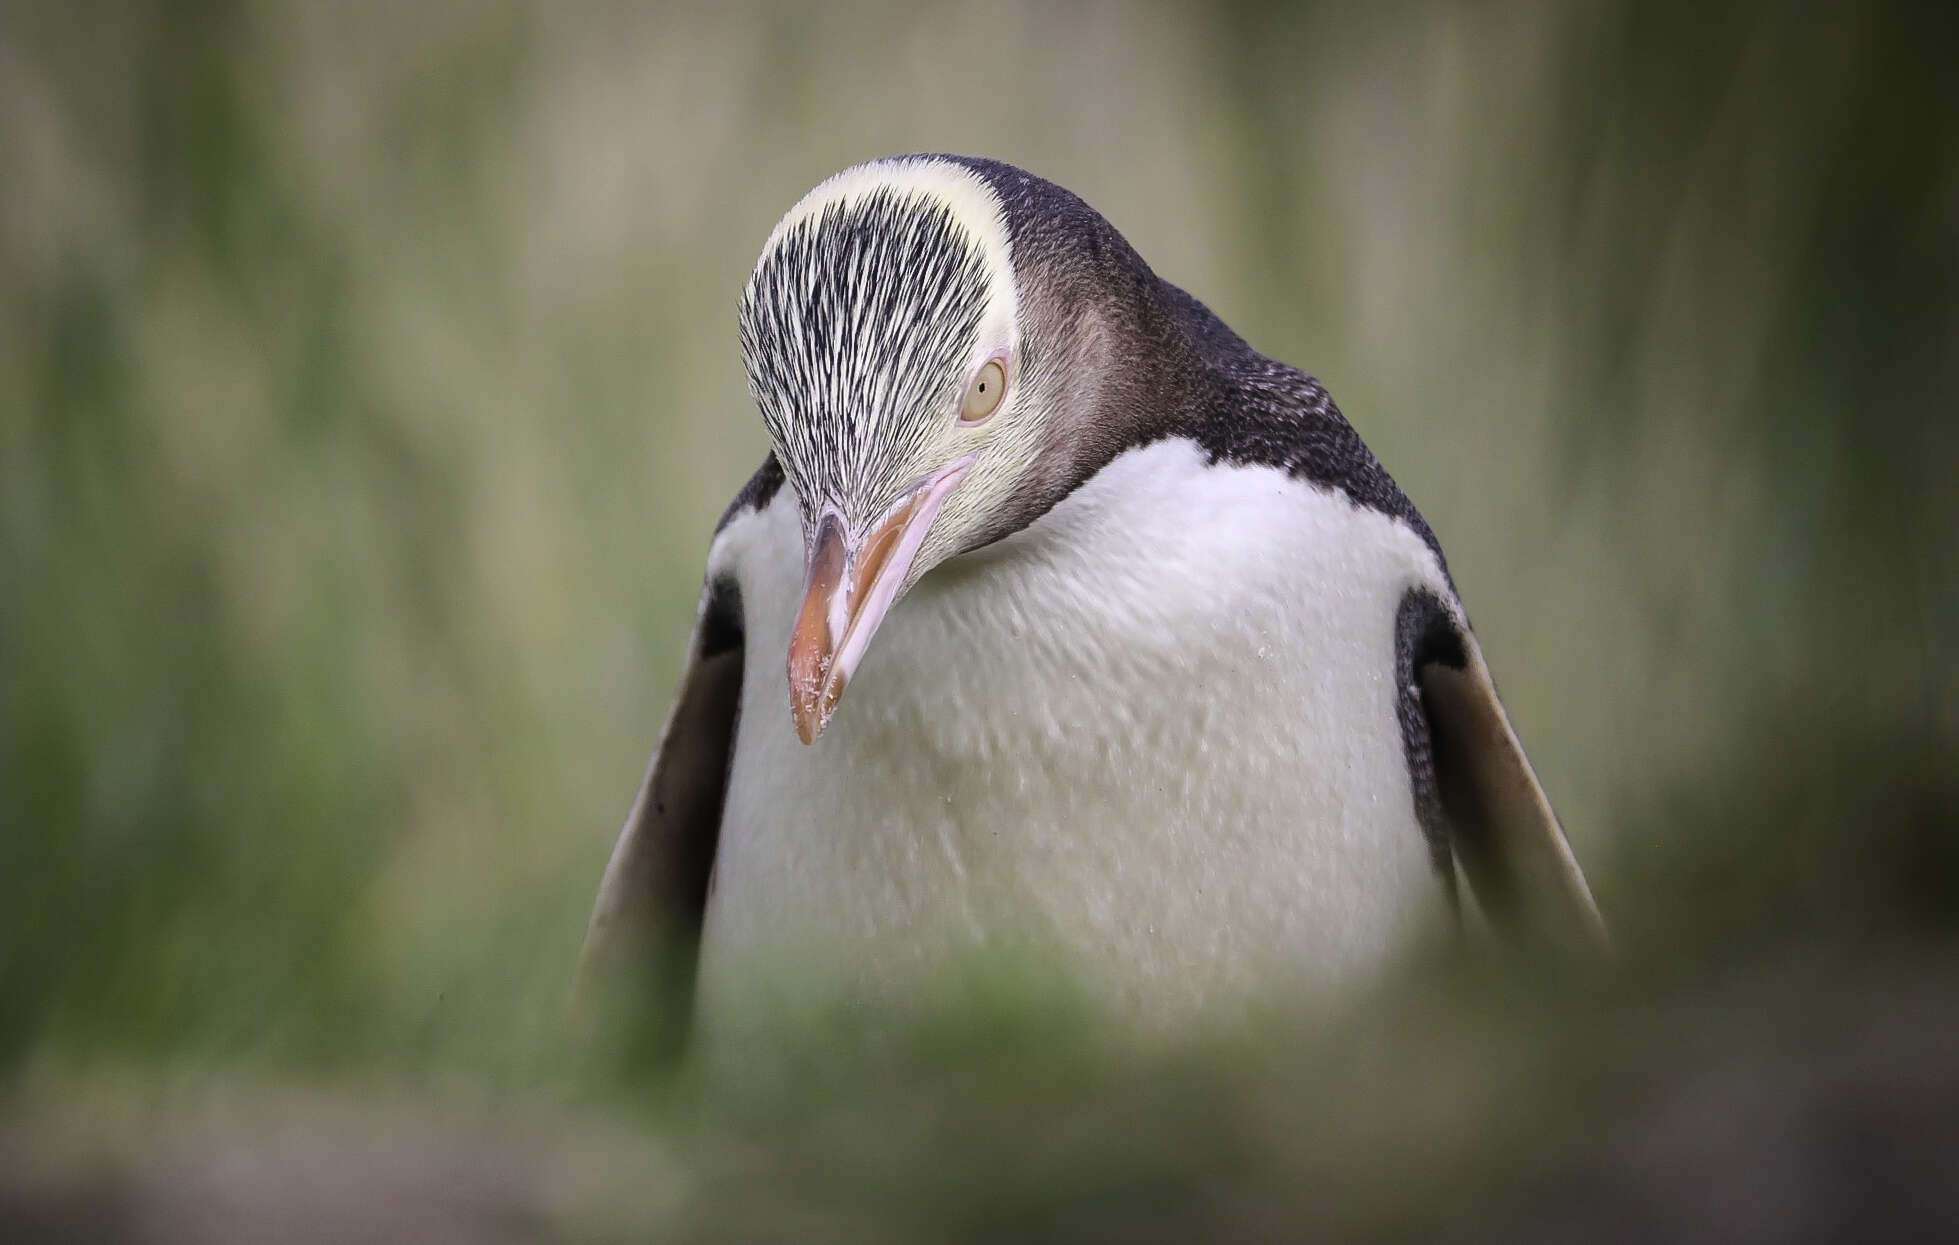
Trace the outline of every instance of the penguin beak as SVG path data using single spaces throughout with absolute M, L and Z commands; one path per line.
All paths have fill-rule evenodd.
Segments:
M 976 461 L 969 455 L 934 475 L 907 494 L 866 531 L 854 539 L 834 510 L 823 514 L 808 549 L 804 599 L 790 640 L 788 676 L 792 717 L 803 744 L 813 743 L 828 723 L 845 688 L 874 635 L 895 600 L 941 506 Z

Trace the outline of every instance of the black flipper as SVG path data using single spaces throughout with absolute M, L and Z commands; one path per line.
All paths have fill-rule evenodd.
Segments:
M 633 1008 L 655 1034 L 655 1045 L 675 1051 L 684 1040 L 691 1012 L 700 938 L 716 851 L 739 710 L 744 652 L 740 594 L 734 579 L 713 580 L 705 587 L 678 695 L 601 882 L 579 966 L 576 995 L 582 1010 L 597 992 Z
M 1398 620 L 1398 661 L 1403 700 L 1402 723 L 1418 811 L 1441 865 L 1458 862 L 1481 912 L 1498 929 L 1520 939 L 1583 952 L 1605 947 L 1605 928 L 1575 857 L 1497 695 L 1475 636 L 1433 592 L 1415 589 L 1404 599 Z

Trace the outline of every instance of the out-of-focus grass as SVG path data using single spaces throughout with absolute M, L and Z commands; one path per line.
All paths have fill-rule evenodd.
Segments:
M 1739 820 L 1725 801 L 1677 800 L 1671 812 L 1723 832 L 1645 858 L 1645 870 L 1621 882 L 1621 962 L 1600 980 L 1552 986 L 1502 959 L 1432 949 L 1355 1013 L 1329 1020 L 1269 999 L 1252 1021 L 1195 1034 L 1187 1044 L 1138 1051 L 1121 1031 L 986 964 L 909 1018 L 840 1016 L 779 1034 L 783 1049 L 732 1077 L 650 1082 L 591 1068 L 573 1092 L 401 1094 L 401 1084 L 338 1078 L 334 1098 L 248 1077 L 152 1080 L 41 1078 L 16 1097 L 13 1126 L 0 1132 L 0 1227 L 152 1241 L 204 1240 L 209 1232 L 299 1239 L 622 1240 L 1191 1239 L 1926 1239 L 1959 1216 L 1959 1064 L 1950 1053 L 1959 951 L 1950 742 L 1853 729 L 1833 749 L 1770 715 L 1756 725 L 1789 755 L 1741 779 L 1772 781 L 1792 759 L 1820 776 L 1807 798 L 1774 798 Z
M 386 1104 L 342 1148 L 419 1111 L 471 1172 L 469 1110 L 522 1117 L 510 1154 L 570 1172 L 563 1188 L 508 1190 L 518 1228 L 630 1237 L 655 1221 L 705 1237 L 1333 1231 L 1388 1235 L 1592 1188 L 1581 1209 L 1736 1174 L 1676 1143 L 1720 1134 L 1651 1115 L 1673 1101 L 1731 1104 L 1740 1154 L 1780 1127 L 1748 1098 L 1750 1067 L 1800 1105 L 1825 1161 L 1867 1107 L 1872 1136 L 1949 1135 L 1952 1068 L 1911 1036 L 1952 1018 L 1958 496 L 1959 114 L 1944 57 L 1959 29 L 1931 7 L 1412 4 L 1310 12 L 1277 5 L 573 9 L 545 6 L 267 4 L 8 5 L 0 21 L 0 1063 L 30 1152 L 71 1133 L 139 1208 L 182 1169 L 127 1158 L 213 1095 L 280 1102 L 292 1083 Z M 925 1020 L 783 1033 L 783 1055 L 732 1088 L 642 1078 L 617 1049 L 565 1043 L 562 1002 L 593 885 L 667 702 L 713 517 L 762 451 L 733 346 L 732 301 L 768 225 L 808 185 L 854 159 L 919 148 L 998 154 L 1072 186 L 1261 347 L 1318 372 L 1440 531 L 1510 706 L 1619 931 L 1622 968 L 1597 989 L 1558 995 L 1441 954 L 1337 1024 L 1270 1002 L 1268 1022 L 1202 1035 L 1189 1050 L 1135 1054 L 1053 985 L 993 964 Z M 1653 1171 L 1613 1139 L 1652 1136 Z

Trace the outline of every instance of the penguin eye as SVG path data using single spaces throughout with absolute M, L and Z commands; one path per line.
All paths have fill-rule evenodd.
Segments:
M 989 418 L 999 406 L 1003 398 L 1006 385 L 1006 375 L 1000 360 L 987 361 L 969 385 L 963 400 L 959 422 L 963 425 L 975 425 Z

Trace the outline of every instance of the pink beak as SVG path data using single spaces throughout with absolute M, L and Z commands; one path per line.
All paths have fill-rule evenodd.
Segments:
M 836 512 L 826 512 L 819 521 L 808 551 L 804 599 L 792 634 L 788 656 L 788 678 L 792 716 L 802 743 L 812 744 L 825 728 L 871 640 L 894 602 L 941 506 L 970 470 L 974 460 L 968 456 L 933 476 L 904 497 L 862 535 L 853 540 Z

